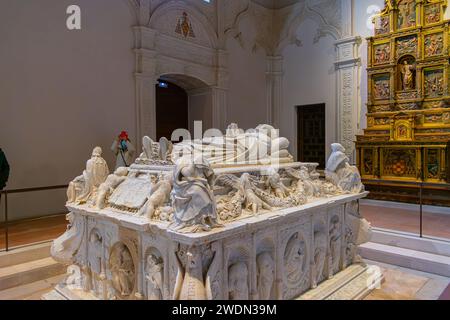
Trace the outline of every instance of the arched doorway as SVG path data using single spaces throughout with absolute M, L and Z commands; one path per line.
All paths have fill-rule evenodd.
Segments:
M 179 128 L 188 129 L 189 127 L 188 95 L 184 89 L 174 83 L 161 79 L 160 79 L 156 85 L 156 133 L 158 141 L 162 137 L 171 138 L 172 132 Z
M 213 112 L 212 106 L 213 102 L 212 88 L 202 81 L 193 77 L 181 74 L 166 74 L 160 76 L 155 90 L 156 118 L 156 135 L 158 140 L 164 136 L 170 140 L 173 132 L 177 129 L 186 129 L 190 132 L 191 138 L 202 138 L 195 135 L 202 134 L 206 130 L 212 128 Z M 194 128 L 194 122 L 201 121 L 201 128 Z

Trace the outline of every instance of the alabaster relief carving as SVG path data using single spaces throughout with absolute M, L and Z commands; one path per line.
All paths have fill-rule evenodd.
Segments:
M 314 258 L 313 256 L 312 281 L 312 288 L 314 288 L 323 280 L 325 263 L 326 258 L 327 246 L 326 242 L 327 236 L 325 232 L 325 228 L 323 223 L 317 223 L 314 228 L 313 241 L 314 245 L 313 252 Z
M 306 225 L 301 226 L 294 229 L 300 228 L 301 230 L 290 234 L 286 243 L 282 257 L 283 268 L 282 272 L 283 286 L 283 299 L 291 299 L 298 296 L 310 287 L 310 267 L 308 243 L 306 239 L 309 235 L 305 229 Z
M 83 237 L 85 232 L 85 225 L 83 217 L 71 212 L 67 214 L 66 218 L 68 221 L 67 231 L 62 235 L 53 241 L 50 251 L 53 258 L 58 262 L 69 265 L 75 262 L 75 257 L 78 252 L 83 241 Z
M 339 266 L 341 254 L 341 222 L 339 216 L 335 215 L 330 219 L 329 234 L 328 260 L 329 271 L 328 269 L 329 275 L 331 278 L 339 270 Z
M 221 299 L 222 295 L 221 292 L 222 288 L 221 277 L 221 260 L 222 252 L 219 243 L 213 243 L 209 246 L 180 246 L 175 254 L 176 266 L 176 278 L 173 296 L 174 299 L 189 300 L 214 300 Z
M 249 276 L 247 264 L 244 262 L 236 262 L 229 267 L 228 272 L 228 300 L 248 300 L 249 298 L 248 278 Z
M 101 293 L 103 281 L 105 279 L 104 268 L 103 245 L 103 240 L 99 230 L 93 229 L 90 234 L 88 244 L 88 249 L 89 255 L 87 261 L 88 272 L 87 274 L 86 289 L 91 291 L 93 294 L 100 295 Z
M 143 208 L 143 212 L 148 219 L 152 219 L 164 221 L 168 221 L 172 219 L 173 215 L 173 208 L 171 208 L 169 203 L 171 190 L 172 190 L 172 174 L 168 173 L 164 173 L 159 176 L 159 181 L 153 184 L 146 204 Z
M 82 191 L 66 204 L 72 213 L 67 216 L 70 224 L 66 233 L 54 241 L 51 251 L 56 260 L 69 265 L 68 276 L 62 284 L 64 288 L 83 298 L 114 299 L 147 299 L 151 300 L 172 299 L 294 299 L 354 263 L 360 263 L 356 248 L 370 238 L 370 224 L 360 216 L 357 200 L 365 196 L 357 170 L 349 164 L 342 147 L 335 145 L 327 165 L 326 179 L 321 179 L 315 164 L 287 162 L 276 166 L 251 163 L 232 167 L 219 164 L 213 169 L 206 159 L 182 157 L 170 163 L 160 155 L 167 155 L 171 147 L 165 142 L 151 143 L 144 147 L 144 154 L 129 168 L 123 168 L 108 176 L 98 149 L 89 161 L 84 175 L 89 183 L 77 189 Z M 228 129 L 228 137 L 237 137 L 243 133 L 235 124 Z M 261 135 L 255 131 L 250 135 L 259 141 Z M 233 141 L 233 148 L 238 149 L 239 142 Z M 142 161 L 154 158 L 157 163 Z M 198 145 L 205 146 L 205 141 L 197 141 Z M 79 198 L 87 190 L 87 197 Z
M 116 294 L 122 297 L 126 297 L 131 295 L 134 289 L 135 277 L 135 267 L 132 256 L 130 251 L 126 245 L 122 243 L 118 243 L 114 245 L 111 253 L 109 262 L 112 275 L 112 284 L 115 290 L 116 290 Z
M 344 229 L 345 244 L 346 244 L 345 248 L 346 266 L 350 265 L 354 263 L 361 263 L 362 261 L 361 257 L 357 253 L 357 247 L 369 241 L 372 235 L 371 226 L 369 222 L 364 218 L 361 215 L 359 211 L 359 204 L 357 201 L 353 201 L 346 204 L 345 217 L 345 231 Z
M 153 253 L 148 254 L 146 261 L 145 273 L 145 277 L 147 284 L 147 300 L 163 300 L 164 284 L 164 262 L 160 254 L 151 252 Z
M 271 299 L 272 295 L 271 295 L 275 278 L 275 263 L 272 256 L 269 252 L 263 252 L 257 256 L 257 262 L 256 260 L 257 268 L 257 282 L 258 296 L 259 300 L 267 300 Z

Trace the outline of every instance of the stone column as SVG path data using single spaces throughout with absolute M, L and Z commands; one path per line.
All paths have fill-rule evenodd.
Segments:
M 361 110 L 359 82 L 360 78 L 360 74 L 361 60 L 359 56 L 359 46 L 361 43 L 361 38 L 352 36 L 341 39 L 335 42 L 337 53 L 337 59 L 335 63 L 337 82 L 337 139 L 344 147 L 351 163 L 355 163 L 356 159 L 354 142 L 359 129 L 360 117 Z
M 224 132 L 227 126 L 227 98 L 228 90 L 223 88 L 217 87 L 211 87 L 212 103 L 212 128 L 218 129 Z
M 283 68 L 283 56 L 267 56 L 266 81 L 267 103 L 266 112 L 267 116 L 267 123 L 272 125 L 276 128 L 279 128 L 280 122 L 280 114 L 283 102 L 282 97 L 283 93 L 282 90 Z
M 157 35 L 156 31 L 145 27 L 138 26 L 133 28 L 135 37 L 134 51 L 136 64 L 134 76 L 135 78 L 135 94 L 136 140 L 137 151 L 141 149 L 141 138 L 146 135 L 153 139 L 156 139 L 156 116 L 155 85 L 157 81 L 156 67 L 157 63 L 157 54 L 153 46 Z
M 228 102 L 227 98 L 228 94 L 228 83 L 229 79 L 228 68 L 228 52 L 222 49 L 218 49 L 217 52 L 217 85 L 211 87 L 212 103 L 212 128 L 219 129 L 223 132 L 227 128 L 228 122 L 227 116 Z

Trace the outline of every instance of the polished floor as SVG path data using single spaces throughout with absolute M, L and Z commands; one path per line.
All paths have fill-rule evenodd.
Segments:
M 9 228 L 9 247 L 16 247 L 55 239 L 63 233 L 67 227 L 67 222 L 64 214 L 62 215 L 53 216 L 29 221 L 22 221 L 10 224 Z M 0 250 L 5 249 L 5 228 L 0 226 Z
M 418 235 L 420 234 L 420 214 L 419 207 L 415 205 L 414 209 L 394 208 L 379 206 L 370 204 L 361 204 L 360 209 L 362 215 L 375 227 L 410 233 Z M 434 213 L 423 211 L 422 226 L 424 236 L 430 237 L 450 239 L 450 208 L 449 210 L 449 214 L 441 213 Z
M 374 290 L 363 300 L 449 300 L 450 298 L 445 294 L 450 285 L 450 278 L 424 272 L 373 261 L 365 261 L 369 264 L 379 266 L 384 276 L 384 281 L 379 289 Z

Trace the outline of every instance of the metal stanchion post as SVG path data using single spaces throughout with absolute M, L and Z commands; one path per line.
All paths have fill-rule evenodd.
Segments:
M 422 200 L 423 202 L 422 195 L 422 182 L 420 182 L 419 187 L 419 192 L 420 210 L 420 237 L 423 238 L 423 205 Z
M 8 251 L 9 251 L 9 236 L 8 231 L 9 233 L 8 227 L 9 229 L 8 216 L 8 194 L 9 193 L 5 192 L 5 213 L 5 250 Z

